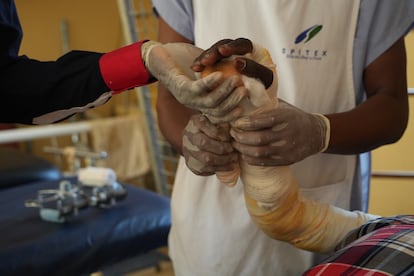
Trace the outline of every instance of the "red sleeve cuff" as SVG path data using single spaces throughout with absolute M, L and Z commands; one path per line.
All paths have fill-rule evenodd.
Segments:
M 108 87 L 112 90 L 114 94 L 136 87 L 145 85 L 151 83 L 150 75 L 146 69 L 141 56 L 141 46 L 145 41 L 142 41 L 126 46 L 105 54 L 100 58 L 99 63 L 100 68 L 103 79 Z

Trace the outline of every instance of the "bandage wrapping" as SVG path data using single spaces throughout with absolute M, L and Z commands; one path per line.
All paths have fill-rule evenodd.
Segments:
M 255 223 L 269 236 L 274 239 L 288 242 L 295 246 L 306 250 L 324 253 L 332 252 L 339 243 L 347 234 L 351 230 L 356 228 L 365 223 L 369 220 L 377 218 L 377 216 L 356 211 L 352 212 L 341 209 L 334 206 L 313 201 L 303 197 L 300 193 L 297 185 L 289 167 L 285 166 L 281 167 L 257 167 L 242 163 L 241 176 L 244 184 L 246 204 L 249 212 Z
M 266 90 L 263 84 L 259 80 L 244 76 L 242 76 L 243 83 L 249 92 L 249 97 L 241 102 L 241 105 L 244 111 L 242 115 L 246 115 L 263 111 L 269 108 L 273 108 L 277 107 L 277 78 L 273 78 L 272 85 Z M 269 52 L 265 49 L 257 45 L 255 45 L 251 54 L 247 54 L 246 57 L 250 58 L 255 61 L 267 67 L 273 71 L 274 76 L 276 76 L 276 67 L 271 58 Z M 235 186 L 240 176 L 240 165 L 235 167 L 233 171 L 217 172 L 216 174 L 219 180 L 224 184 L 231 187 Z
M 294 177 L 289 166 L 269 167 L 252 166 L 240 160 L 239 167 L 230 172 L 218 172 L 217 177 L 224 183 L 231 186 L 235 185 L 239 176 L 241 177 L 244 187 L 246 206 L 254 222 L 271 238 L 287 242 L 295 246 L 306 250 L 325 253 L 332 252 L 349 231 L 378 216 L 357 212 L 348 211 L 326 204 L 319 203 L 305 198 L 301 195 Z M 250 114 L 277 107 L 277 78 L 274 78 L 274 82 L 269 89 L 255 89 L 243 103 L 244 115 Z M 256 46 L 252 56 L 254 60 L 263 64 L 271 66 L 276 77 L 276 70 L 270 56 L 266 50 Z M 329 120 L 328 122 L 326 139 L 321 151 L 325 151 L 329 143 Z M 321 115 L 325 121 L 326 116 Z M 259 107 L 256 103 L 261 103 Z

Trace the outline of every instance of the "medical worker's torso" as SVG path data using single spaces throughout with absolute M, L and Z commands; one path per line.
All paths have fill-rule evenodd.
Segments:
M 195 45 L 205 49 L 214 42 L 223 38 L 247 37 L 260 44 L 269 50 L 278 69 L 279 87 L 279 97 L 309 112 L 331 113 L 351 109 L 355 104 L 352 73 L 352 48 L 358 12 L 359 1 L 326 1 L 322 0 L 302 1 L 276 1 L 201 0 L 193 1 L 195 34 Z M 246 210 L 243 197 L 242 185 L 240 181 L 235 188 L 229 188 L 219 183 L 215 177 L 201 177 L 193 175 L 181 160 L 173 190 L 173 225 L 170 236 L 170 249 L 177 275 L 219 275 L 297 275 L 311 265 L 311 254 L 295 249 L 289 245 L 269 239 L 253 225 Z M 294 166 L 295 175 L 306 196 L 348 208 L 352 181 L 355 165 L 355 156 L 340 156 L 323 154 L 309 158 Z

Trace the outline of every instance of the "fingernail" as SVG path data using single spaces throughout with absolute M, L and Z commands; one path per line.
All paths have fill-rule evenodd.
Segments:
M 235 59 L 235 67 L 239 72 L 244 70 L 246 67 L 246 61 L 242 59 Z

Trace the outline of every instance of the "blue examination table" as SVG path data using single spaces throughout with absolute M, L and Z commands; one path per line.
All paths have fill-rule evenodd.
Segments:
M 170 203 L 169 198 L 145 189 L 125 184 L 128 193 L 127 197 L 112 207 L 106 209 L 91 207 L 84 209 L 64 223 L 55 223 L 42 220 L 39 215 L 39 209 L 25 207 L 25 200 L 36 198 L 38 191 L 42 189 L 58 189 L 59 183 L 61 179 L 52 174 L 52 179 L 33 181 L 0 188 L 0 275 L 54 275 L 58 276 L 67 275 L 75 276 L 89 274 L 131 258 L 144 255 L 156 249 L 167 245 L 167 239 L 170 226 Z

